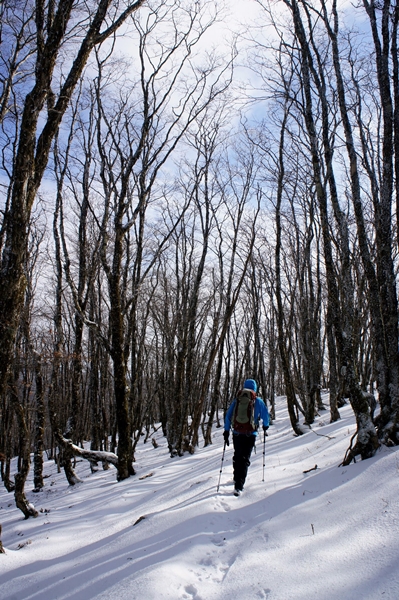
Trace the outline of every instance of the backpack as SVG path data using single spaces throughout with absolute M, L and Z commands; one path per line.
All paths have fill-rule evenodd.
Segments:
M 256 429 L 254 414 L 256 395 L 254 391 L 247 389 L 243 389 L 237 395 L 233 421 L 233 429 L 239 433 L 244 434 L 252 434 Z

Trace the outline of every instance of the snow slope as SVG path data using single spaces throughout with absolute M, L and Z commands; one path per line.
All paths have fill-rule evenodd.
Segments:
M 276 423 L 270 427 L 266 445 L 266 465 L 263 483 L 263 446 L 258 442 L 243 495 L 237 499 L 232 493 L 232 446 L 226 448 L 220 490 L 216 493 L 222 457 L 222 429 L 215 430 L 212 446 L 200 449 L 192 456 L 170 459 L 165 439 L 157 433 L 158 448 L 142 443 L 137 450 L 136 477 L 116 483 L 115 468 L 91 474 L 87 461 L 79 461 L 76 470 L 85 482 L 69 488 L 63 473 L 57 474 L 54 462 L 45 463 L 45 490 L 33 495 L 31 479 L 27 486 L 27 496 L 40 512 L 39 518 L 25 521 L 4 488 L 0 488 L 0 518 L 6 555 L 0 555 L 0 600 L 7 600 L 160 600 L 231 600 L 291 600 L 399 600 L 399 449 L 383 449 L 372 459 L 345 467 L 339 467 L 354 431 L 354 419 L 349 405 L 341 410 L 341 421 L 330 425 L 328 412 L 322 413 L 312 431 L 296 439 L 290 428 L 284 399 L 278 399 Z

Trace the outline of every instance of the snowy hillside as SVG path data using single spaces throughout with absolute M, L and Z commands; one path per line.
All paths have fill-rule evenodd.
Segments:
M 57 474 L 54 462 L 45 464 L 45 490 L 33 495 L 31 479 L 27 487 L 28 497 L 40 512 L 39 518 L 25 521 L 4 488 L 0 489 L 0 518 L 6 555 L 0 555 L 0 600 L 7 600 L 181 600 L 291 600 L 397 600 L 399 596 L 399 449 L 383 449 L 373 459 L 338 468 L 355 428 L 350 406 L 343 408 L 339 423 L 329 424 L 329 413 L 322 413 L 310 432 L 299 438 L 294 437 L 290 428 L 284 399 L 278 399 L 277 418 L 267 437 L 265 478 L 262 483 L 263 444 L 258 441 L 243 496 L 233 497 L 232 472 L 232 447 L 227 447 L 219 493 L 216 492 L 222 456 L 222 430 L 215 430 L 212 447 L 198 449 L 196 455 L 170 459 L 165 440 L 157 433 L 158 449 L 149 443 L 140 445 L 137 452 L 136 477 L 116 483 L 115 468 L 91 474 L 87 461 L 78 462 L 77 471 L 85 482 L 70 488 L 63 473 Z

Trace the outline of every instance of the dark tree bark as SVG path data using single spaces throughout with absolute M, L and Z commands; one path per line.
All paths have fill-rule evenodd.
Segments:
M 74 471 L 72 464 L 72 455 L 68 446 L 63 442 L 64 438 L 61 428 L 63 424 L 69 433 L 70 425 L 68 422 L 62 423 L 59 414 L 59 399 L 62 395 L 61 391 L 62 387 L 61 380 L 65 355 L 63 327 L 63 288 L 64 284 L 63 275 L 61 250 L 62 240 L 59 229 L 59 221 L 62 220 L 62 184 L 57 185 L 57 191 L 54 215 L 53 220 L 53 231 L 55 250 L 55 278 L 56 282 L 55 293 L 54 322 L 54 345 L 53 360 L 50 384 L 48 394 L 48 400 L 49 414 L 51 426 L 54 436 L 59 446 L 59 464 L 63 467 L 69 485 L 74 485 L 81 481 Z
M 275 220 L 276 226 L 275 267 L 275 292 L 277 307 L 277 317 L 278 345 L 284 381 L 287 404 L 291 425 L 296 435 L 302 435 L 304 432 L 299 424 L 298 413 L 296 408 L 297 404 L 295 389 L 291 371 L 289 353 L 287 349 L 284 322 L 284 312 L 282 299 L 281 266 L 282 231 L 281 222 L 281 207 L 283 195 L 285 175 L 284 150 L 284 145 L 289 109 L 289 101 L 285 104 L 283 118 L 280 128 L 280 135 L 278 155 L 278 178 L 276 196 Z
M 4 554 L 5 552 L 5 550 L 2 543 L 1 537 L 2 531 L 2 527 L 0 523 L 0 554 Z
M 34 361 L 36 390 L 35 394 L 36 402 L 36 415 L 34 449 L 34 477 L 33 481 L 34 485 L 34 491 L 37 492 L 41 491 L 44 486 L 43 473 L 43 464 L 45 417 L 44 386 L 42 368 L 42 362 L 40 354 L 36 352 L 34 355 Z
M 17 381 L 10 388 L 10 393 L 18 424 L 20 448 L 19 457 L 19 467 L 18 471 L 15 475 L 15 488 L 14 493 L 16 505 L 24 515 L 26 520 L 30 517 L 37 517 L 38 513 L 33 505 L 28 502 L 25 493 L 25 484 L 30 468 L 30 435 L 26 420 L 25 412 L 18 397 Z
M 396 243 L 399 248 L 399 161 L 399 58 L 398 37 L 399 15 L 399 5 L 397 1 L 396 3 L 392 17 L 392 41 L 391 45 L 392 65 L 393 107 L 393 128 L 394 160 L 396 207 Z
M 394 109 L 391 88 L 391 67 L 390 63 L 391 49 L 394 51 L 397 41 L 392 39 L 392 35 L 396 33 L 398 15 L 396 3 L 386 0 L 382 3 L 364 0 L 363 4 L 369 17 L 375 50 L 377 76 L 382 113 L 382 159 L 379 200 L 375 216 L 377 276 L 379 292 L 380 312 L 383 322 L 386 368 L 388 379 L 386 393 L 380 400 L 382 414 L 378 420 L 379 436 L 386 443 L 399 444 L 399 363 L 398 340 L 399 336 L 398 319 L 398 307 L 395 270 L 392 252 L 393 245 L 392 218 L 394 174 Z M 391 29 L 391 13 L 392 9 L 394 22 L 393 33 Z M 397 79 L 393 81 L 395 94 L 398 84 Z M 398 75 L 394 71 L 394 77 Z

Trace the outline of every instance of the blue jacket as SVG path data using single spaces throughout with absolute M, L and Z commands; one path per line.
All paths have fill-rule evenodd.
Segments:
M 256 397 L 254 409 L 254 417 L 256 425 L 261 417 L 264 426 L 269 426 L 269 413 L 267 408 L 264 402 L 260 397 Z M 236 403 L 236 399 L 234 399 L 227 412 L 225 418 L 224 427 L 225 431 L 230 431 L 231 425 L 231 421 L 233 417 Z M 255 431 L 251 434 L 257 436 L 257 431 Z M 233 430 L 233 434 L 239 434 L 238 432 Z

